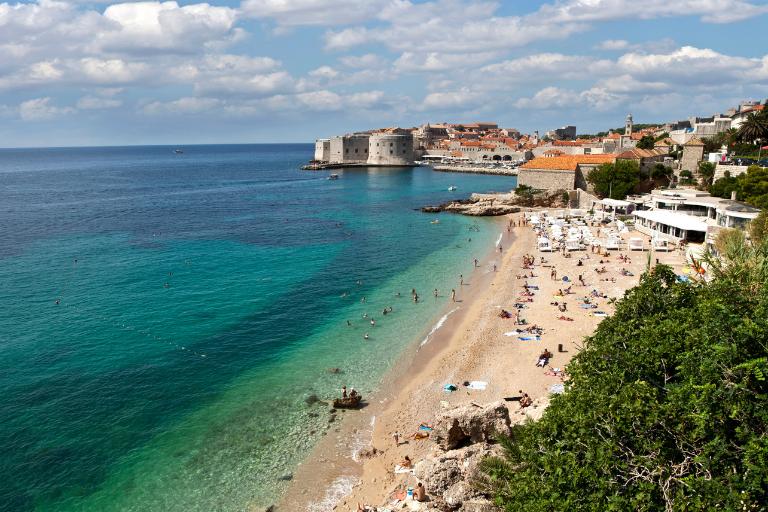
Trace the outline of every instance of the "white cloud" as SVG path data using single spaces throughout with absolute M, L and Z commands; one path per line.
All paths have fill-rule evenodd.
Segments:
M 339 72 L 331 67 L 326 65 L 315 69 L 308 72 L 308 75 L 313 78 L 320 79 L 332 79 L 339 76 Z
M 358 56 L 345 56 L 338 59 L 344 66 L 352 68 L 361 68 L 366 69 L 383 67 L 387 65 L 387 61 L 382 57 L 377 54 L 370 53 Z
M 19 106 L 19 114 L 22 120 L 27 121 L 35 121 L 52 119 L 64 115 L 74 112 L 74 109 L 70 107 L 59 107 L 52 105 L 50 96 L 40 98 L 32 99 L 22 102 Z
M 455 91 L 438 92 L 434 92 L 427 95 L 422 103 L 422 108 L 427 109 L 444 110 L 474 108 L 479 105 L 483 99 L 483 95 L 467 88 L 463 88 Z
M 197 114 L 210 111 L 222 105 L 222 101 L 215 98 L 193 97 L 185 97 L 167 102 L 153 102 L 144 106 L 143 111 L 148 114 L 155 115 L 170 113 L 177 114 Z
M 609 110 L 616 107 L 624 102 L 626 98 L 609 92 L 600 88 L 593 88 L 581 92 L 555 87 L 547 87 L 540 90 L 533 96 L 529 98 L 520 98 L 514 103 L 515 107 L 522 109 L 534 109 L 539 110 L 562 109 L 585 107 L 593 108 L 597 110 Z
M 451 70 L 455 71 L 478 66 L 496 57 L 496 53 L 490 52 L 468 53 L 453 54 L 436 52 L 422 53 L 415 53 L 406 51 L 394 63 L 394 70 L 402 72 L 434 72 Z
M 116 108 L 122 106 L 123 102 L 117 99 L 92 96 L 84 96 L 78 100 L 76 105 L 79 110 L 99 110 Z
M 284 27 L 306 25 L 339 25 L 366 21 L 376 15 L 386 4 L 392 3 L 388 0 L 245 0 L 240 6 L 245 15 L 257 18 L 269 18 L 275 20 L 279 25 Z
M 607 50 L 620 50 L 627 49 L 630 45 L 629 41 L 619 39 L 617 40 L 605 40 L 600 43 L 597 47 L 598 49 Z
M 768 6 L 755 4 L 745 0 L 679 0 L 672 2 L 665 0 L 645 0 L 641 2 L 634 0 L 569 0 L 544 5 L 531 17 L 539 19 L 545 19 L 553 23 L 594 22 L 621 19 L 651 19 L 674 16 L 699 16 L 703 22 L 718 23 L 727 23 L 743 20 L 768 12 Z

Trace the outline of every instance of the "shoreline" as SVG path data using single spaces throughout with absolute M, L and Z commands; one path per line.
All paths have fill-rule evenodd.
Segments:
M 460 295 L 457 282 L 457 303 L 451 303 L 448 294 L 441 294 L 440 298 L 448 300 L 437 316 L 402 351 L 395 359 L 392 365 L 381 377 L 366 406 L 361 409 L 341 412 L 342 420 L 337 428 L 330 430 L 326 436 L 318 442 L 309 455 L 296 469 L 290 486 L 274 507 L 275 512 L 303 510 L 317 512 L 336 509 L 346 496 L 354 490 L 363 475 L 365 463 L 357 456 L 359 452 L 371 446 L 375 429 L 382 415 L 397 398 L 400 390 L 412 376 L 409 372 L 424 366 L 444 351 L 452 329 L 461 324 L 478 298 L 487 288 L 493 277 L 492 266 L 495 262 L 500 267 L 497 248 L 499 239 L 508 243 L 514 240 L 514 232 L 506 233 L 506 217 L 498 217 L 489 229 L 498 230 L 499 236 L 494 238 L 494 243 L 478 261 L 478 267 L 472 275 L 473 282 L 466 282 Z M 475 274 L 479 274 L 479 282 L 473 283 Z M 341 443 L 342 438 L 352 442 L 348 444 Z M 351 451 L 354 442 L 356 449 Z
M 502 232 L 503 253 L 489 252 L 487 261 L 499 259 L 497 272 L 470 276 L 472 286 L 462 294 L 462 310 L 446 317 L 425 346 L 409 345 L 384 377 L 369 407 L 347 414 L 341 426 L 321 442 L 297 472 L 295 480 L 275 511 L 356 511 L 358 503 L 378 505 L 391 502 L 393 491 L 414 486 L 418 481 L 413 474 L 394 474 L 394 466 L 407 455 L 414 463 L 440 456 L 440 451 L 432 441 L 407 438 L 422 422 L 431 423 L 443 412 L 466 405 L 499 402 L 523 389 L 534 401 L 534 407 L 520 410 L 515 402 L 505 402 L 513 422 L 523 421 L 526 415 L 540 415 L 553 386 L 564 381 L 557 371 L 564 368 L 604 317 L 613 313 L 611 299 L 621 297 L 626 290 L 636 285 L 646 265 L 648 252 L 614 251 L 608 256 L 582 251 L 566 254 L 537 252 L 536 246 L 537 235 L 530 226 L 519 226 Z M 502 308 L 513 311 L 513 304 L 522 303 L 521 317 L 542 329 L 540 338 L 531 339 L 514 333 L 517 328 L 513 320 L 498 317 Z M 678 253 L 657 254 L 656 258 L 678 270 L 683 266 Z M 553 352 L 549 368 L 541 368 L 535 363 L 544 348 Z M 536 263 L 532 269 L 521 269 L 521 259 L 526 254 L 534 255 Z M 358 462 L 351 457 L 352 440 L 358 452 L 364 447 L 370 452 Z M 482 381 L 485 389 L 471 389 L 462 385 L 468 381 Z M 442 390 L 445 383 L 453 383 L 458 389 L 450 394 Z M 559 312 L 555 302 L 568 301 L 566 313 Z M 532 285 L 533 297 L 523 297 L 524 285 Z M 525 214 L 517 213 L 503 218 L 519 220 Z M 575 289 L 561 297 L 559 291 L 569 286 Z M 394 444 L 394 432 L 400 433 L 401 443 Z M 324 500 L 322 506 L 308 507 L 309 503 Z M 619 255 L 631 258 L 631 262 L 619 261 Z M 557 269 L 557 279 L 551 279 L 550 272 Z M 623 268 L 632 273 L 631 277 L 621 274 Z M 581 285 L 575 276 L 583 276 L 585 283 Z M 568 283 L 560 278 L 570 275 Z M 428 496 L 430 482 L 425 481 Z

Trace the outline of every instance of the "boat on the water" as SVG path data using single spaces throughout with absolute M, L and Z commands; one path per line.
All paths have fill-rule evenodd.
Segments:
M 449 186 L 448 189 L 448 191 L 453 191 L 457 190 L 457 187 L 455 186 Z
M 362 395 L 356 394 L 355 396 L 351 396 L 344 398 L 337 398 L 333 400 L 333 407 L 339 409 L 351 409 L 356 408 L 359 406 L 362 399 Z
M 182 154 L 183 152 L 183 150 L 181 149 L 175 149 L 174 152 L 176 154 Z
M 330 174 L 327 179 L 330 180 L 335 180 L 339 179 L 339 175 L 337 174 Z

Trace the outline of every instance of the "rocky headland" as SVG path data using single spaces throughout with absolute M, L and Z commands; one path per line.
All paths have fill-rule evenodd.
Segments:
M 497 216 L 515 213 L 526 207 L 563 208 L 568 206 L 566 198 L 567 192 L 563 190 L 554 191 L 530 192 L 520 194 L 515 192 L 491 194 L 480 194 L 474 193 L 467 199 L 452 201 L 438 205 L 421 207 L 421 211 L 426 213 L 449 212 L 472 216 Z

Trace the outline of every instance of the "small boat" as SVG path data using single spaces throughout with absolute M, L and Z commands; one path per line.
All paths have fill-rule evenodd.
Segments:
M 430 222 L 432 224 L 439 224 L 440 220 L 439 222 L 439 219 L 436 219 Z
M 333 407 L 339 409 L 350 409 L 358 407 L 362 399 L 361 395 L 357 394 L 357 395 L 344 398 L 338 398 L 333 400 Z
M 449 186 L 448 189 L 448 191 L 453 191 L 457 190 L 457 187 L 455 186 Z
M 182 154 L 183 152 L 183 150 L 181 149 L 175 149 L 174 152 L 176 154 Z
M 335 180 L 339 179 L 339 175 L 337 174 L 330 174 L 327 179 L 330 180 Z

